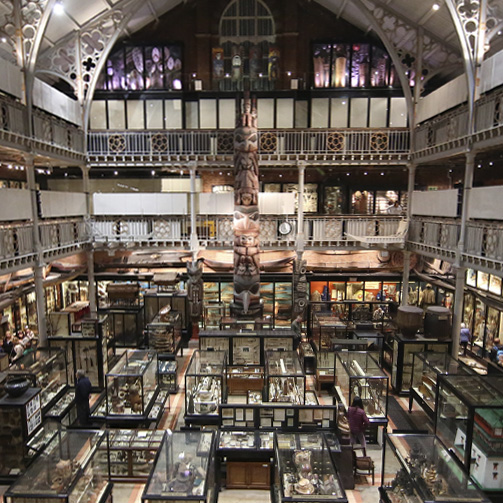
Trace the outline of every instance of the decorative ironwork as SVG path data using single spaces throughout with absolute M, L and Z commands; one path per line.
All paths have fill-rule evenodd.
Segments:
M 272 132 L 265 132 L 260 135 L 260 150 L 267 152 L 272 152 L 276 151 L 278 144 L 278 139 L 276 134 Z
M 344 149 L 345 145 L 345 138 L 344 134 L 336 132 L 332 133 L 330 133 L 327 137 L 327 148 L 332 151 L 340 151 Z
M 119 153 L 123 152 L 126 148 L 126 140 L 124 135 L 119 134 L 115 134 L 111 136 L 110 136 L 108 140 L 108 144 L 110 151 L 117 153 Z
M 232 133 L 228 132 L 219 132 L 217 135 L 217 149 L 218 153 L 229 153 L 233 151 L 233 137 Z
M 259 183 L 257 113 L 249 98 L 244 99 L 244 110 L 238 121 L 234 136 L 235 199 L 234 224 L 234 301 L 231 307 L 231 311 L 235 317 L 245 317 L 256 316 L 260 314 L 260 226 L 258 202 Z
M 374 132 L 376 133 L 372 133 L 370 140 L 371 144 L 371 148 L 376 151 L 384 151 L 388 149 L 389 139 L 388 135 L 386 133 L 382 132 Z
M 168 143 L 168 139 L 165 133 L 157 133 L 151 136 L 151 147 L 153 152 L 165 152 L 167 151 Z

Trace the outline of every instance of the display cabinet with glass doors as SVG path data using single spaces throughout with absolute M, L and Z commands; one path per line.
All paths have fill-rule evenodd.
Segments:
M 371 423 L 377 425 L 387 423 L 388 387 L 389 377 L 382 371 L 373 355 L 367 352 L 345 351 L 335 353 L 335 391 L 346 410 L 352 403 L 354 397 L 358 396 L 362 399 L 365 411 Z
M 145 322 L 146 324 L 150 323 L 161 310 L 167 306 L 170 306 L 173 311 L 180 313 L 181 319 L 182 331 L 187 331 L 189 319 L 188 310 L 188 305 L 187 294 L 181 291 L 173 292 L 165 292 L 154 289 L 147 289 L 144 294 L 143 298 L 144 302 Z
M 348 329 L 347 321 L 337 316 L 321 312 L 314 315 L 312 327 L 312 335 L 311 339 L 315 349 L 315 351 L 325 351 L 333 349 L 333 340 L 344 339 L 347 337 Z
M 90 431 L 62 430 L 56 434 L 46 447 L 27 469 L 24 474 L 15 481 L 4 494 L 4 503 L 53 503 L 57 501 L 63 503 L 111 503 L 112 484 L 109 479 L 108 463 L 102 463 L 97 454 L 103 443 L 106 445 L 106 431 Z
M 161 312 L 157 314 L 151 322 L 147 324 L 146 331 L 149 348 L 155 350 L 159 354 L 172 354 L 176 355 L 181 348 L 182 342 L 182 335 L 181 316 L 178 312 L 170 310 L 169 312 Z M 182 353 L 183 356 L 183 348 Z
M 13 376 L 18 375 L 26 375 L 30 377 L 35 386 L 41 388 L 40 399 L 42 412 L 43 414 L 59 401 L 68 390 L 69 392 L 67 368 L 65 354 L 62 349 L 39 348 L 23 356 L 11 365 L 8 374 Z
M 264 371 L 263 367 L 255 366 L 227 366 L 227 387 L 229 395 L 247 395 L 248 391 L 255 391 L 262 392 L 264 385 Z
M 115 365 L 106 375 L 106 417 L 112 419 L 138 418 L 147 419 L 159 391 L 157 380 L 157 356 L 155 352 L 142 350 L 126 350 Z
M 440 375 L 438 381 L 438 399 L 436 412 L 435 429 L 436 434 L 449 450 L 453 452 L 480 488 L 492 497 L 503 497 L 503 376 L 455 375 Z
M 322 433 L 318 432 L 306 433 L 282 433 L 276 432 L 274 439 L 275 459 L 274 478 L 271 488 L 271 502 L 280 503 L 289 501 L 304 502 L 320 502 L 324 501 L 347 502 L 347 497 L 341 483 L 326 440 Z
M 430 417 L 434 418 L 436 410 L 436 397 L 438 378 L 439 375 L 455 375 L 459 374 L 470 375 L 476 374 L 472 369 L 460 361 L 455 359 L 449 354 L 445 352 L 422 352 L 413 354 L 413 363 L 411 385 L 409 399 L 409 411 L 411 411 L 414 399 Z
M 265 372 L 266 394 L 268 402 L 289 402 L 293 404 L 305 404 L 306 378 L 297 351 L 266 351 L 266 358 Z
M 382 479 L 379 494 L 383 503 L 423 503 L 427 502 L 478 503 L 489 503 L 489 498 L 481 492 L 467 475 L 449 450 L 433 435 L 408 433 L 404 434 L 391 434 L 385 433 L 382 474 Z
M 203 315 L 203 323 L 204 329 L 220 329 L 222 319 L 226 316 L 226 310 L 225 305 L 221 302 L 208 302 L 204 304 Z
M 159 386 L 163 389 L 167 389 L 171 393 L 176 393 L 178 390 L 178 376 L 177 372 L 178 368 L 178 364 L 175 355 L 158 355 L 158 378 Z
M 8 479 L 17 475 L 27 467 L 30 461 L 30 451 L 27 446 L 39 432 L 42 424 L 42 416 L 40 394 L 40 388 L 30 388 L 19 397 L 12 397 L 5 395 L 0 398 L 0 436 L 1 440 L 0 445 L 0 479 Z
M 225 351 L 209 351 L 195 350 L 189 363 L 185 376 L 185 420 L 187 424 L 194 423 L 216 422 L 218 418 L 218 406 L 226 401 L 227 390 L 226 383 L 226 369 L 227 355 Z
M 405 337 L 401 334 L 397 333 L 388 341 L 392 348 L 392 353 L 391 384 L 395 392 L 401 395 L 408 395 L 410 390 L 410 386 L 412 374 L 413 358 L 413 354 L 417 352 L 431 351 L 440 352 L 450 352 L 451 340 L 440 340 L 418 336 L 414 338 L 409 338 Z
M 334 382 L 335 360 L 335 351 L 316 351 L 316 362 L 315 383 L 317 391 L 320 392 L 322 384 L 330 384 L 331 387 Z
M 112 481 L 123 482 L 128 481 L 141 482 L 145 482 L 149 475 L 157 452 L 161 445 L 164 435 L 164 431 L 158 430 L 125 430 L 111 429 L 108 433 L 108 444 L 102 444 L 99 451 L 100 463 L 107 464 L 109 458 L 110 466 L 110 477 Z
M 143 342 L 144 318 L 144 309 L 143 305 L 130 305 L 132 306 L 116 307 L 111 308 L 106 311 L 111 320 L 111 328 L 116 347 L 136 348 L 140 347 Z
M 74 384 L 76 370 L 82 369 L 90 380 L 94 389 L 104 389 L 105 385 L 105 374 L 116 359 L 114 339 L 111 331 L 110 318 L 105 315 L 101 315 L 96 319 L 82 319 L 81 324 L 82 330 L 79 334 L 75 334 L 63 336 L 48 336 L 48 344 L 50 348 L 60 348 L 65 351 L 68 368 L 68 376 L 69 384 Z
M 214 460 L 214 433 L 210 431 L 178 431 L 174 432 L 166 432 L 154 462 L 153 467 L 146 484 L 142 496 L 142 503 L 155 503 L 167 501 L 179 502 L 184 501 L 198 503 L 214 503 L 217 497 L 215 481 Z

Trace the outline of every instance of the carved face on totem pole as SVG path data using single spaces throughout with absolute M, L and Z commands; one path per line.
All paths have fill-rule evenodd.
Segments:
M 258 158 L 258 137 L 256 111 L 252 109 L 250 100 L 245 98 L 243 114 L 239 117 L 234 137 L 234 167 L 235 181 L 234 185 L 235 193 L 234 226 L 235 239 L 234 246 L 234 302 L 230 309 L 235 317 L 245 317 L 259 314 L 260 308 L 260 291 L 259 234 L 260 228 L 258 204 L 259 179 Z

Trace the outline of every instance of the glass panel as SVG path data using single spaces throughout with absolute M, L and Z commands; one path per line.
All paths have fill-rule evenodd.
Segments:
M 219 127 L 224 128 L 233 129 L 235 126 L 235 119 L 236 111 L 235 113 L 236 104 L 235 100 L 231 99 L 220 99 L 218 103 L 219 109 Z
M 490 275 L 489 290 L 490 292 L 495 294 L 497 295 L 501 295 L 502 293 L 502 279 L 499 277 L 494 275 Z
M 217 103 L 216 99 L 201 99 L 199 102 L 200 129 L 217 129 Z
M 332 85 L 332 87 L 348 87 L 349 79 L 350 46 L 346 44 L 336 44 L 333 47 Z
M 313 98 L 311 102 L 311 128 L 324 128 L 328 127 L 329 123 L 329 116 L 330 98 Z
M 473 269 L 468 268 L 466 274 L 466 283 L 469 287 L 470 286 L 476 287 L 476 282 L 477 280 L 476 271 Z
M 387 122 L 388 100 L 387 98 L 370 98 L 370 112 L 369 127 L 386 127 Z
M 292 128 L 294 121 L 294 100 L 285 98 L 281 99 L 278 98 L 276 102 L 276 128 Z
M 165 100 L 165 113 L 166 129 L 182 129 L 182 100 L 176 100 Z
M 164 48 L 164 58 L 165 80 L 166 89 L 173 90 L 182 90 L 182 67 L 181 46 L 177 45 L 171 45 Z
M 146 80 L 146 89 L 164 89 L 164 78 L 163 55 L 163 51 L 162 47 L 145 47 L 145 58 Z
M 351 101 L 350 124 L 350 127 L 367 127 L 368 100 L 367 98 L 352 98 Z
M 373 193 L 366 191 L 361 191 L 357 190 L 352 193 L 351 200 L 352 205 L 351 208 L 351 213 L 356 214 L 372 214 L 373 210 Z
M 233 302 L 234 294 L 234 284 L 231 282 L 223 282 L 220 284 L 221 292 L 221 301 L 224 305 L 228 306 Z
M 144 100 L 129 100 L 126 102 L 127 108 L 127 115 L 128 129 L 144 129 Z
M 124 101 L 120 100 L 108 100 L 108 107 L 109 127 L 110 129 L 123 130 L 125 129 L 125 118 Z
M 199 109 L 197 101 L 186 101 L 185 104 L 185 115 L 186 125 L 187 129 L 197 129 L 199 126 Z
M 371 87 L 384 87 L 389 84 L 388 73 L 388 67 L 389 57 L 387 53 L 383 50 L 377 47 L 372 47 L 371 72 Z
M 273 290 L 274 284 L 271 282 L 262 282 L 261 285 L 261 299 L 263 299 L 264 316 L 272 316 L 274 313 L 274 294 Z
M 308 112 L 309 108 L 308 101 L 301 101 L 299 100 L 295 102 L 295 128 L 308 128 Z
M 406 103 L 405 98 L 391 98 L 390 109 L 390 116 L 389 127 L 407 127 L 407 107 Z
M 375 212 L 377 214 L 387 214 L 390 207 L 397 201 L 399 201 L 399 193 L 396 191 L 389 190 L 385 191 L 376 191 L 375 195 L 376 199 Z
M 314 88 L 325 88 L 330 87 L 330 62 L 331 44 L 313 44 L 313 59 L 314 81 Z
M 494 338 L 498 337 L 498 333 L 500 313 L 497 309 L 491 307 L 487 307 L 487 326 L 486 330 L 487 332 L 485 344 L 485 349 L 487 353 L 490 353 L 493 348 L 494 344 Z
M 343 98 L 331 98 L 331 105 L 330 126 L 336 128 L 344 128 L 348 127 L 348 103 L 349 99 L 347 97 Z
M 90 118 L 90 129 L 107 129 L 106 120 L 106 101 L 98 101 L 94 100 L 91 105 Z
M 111 55 L 107 61 L 108 89 L 111 90 L 127 90 L 125 75 L 125 69 L 124 50 L 121 48 L 111 54 Z
M 163 100 L 146 100 L 146 122 L 147 120 L 146 129 L 164 129 L 163 120 Z
M 144 90 L 144 79 L 143 75 L 144 71 L 143 47 L 126 47 L 126 74 L 127 90 Z
M 336 215 L 343 214 L 346 204 L 345 190 L 344 187 L 330 187 L 324 186 L 324 213 L 330 215 Z
M 258 117 L 260 117 L 260 129 L 269 128 L 274 128 L 274 99 L 270 98 L 262 98 L 257 100 L 257 109 Z
M 485 321 L 486 323 L 485 314 L 485 304 L 479 299 L 475 299 L 475 312 L 473 334 L 473 344 L 479 347 L 479 352 L 481 352 L 484 343 L 485 327 Z
M 483 290 L 487 291 L 489 287 L 489 274 L 481 271 L 477 271 L 477 287 Z
M 292 302 L 291 283 L 287 282 L 275 282 L 275 326 L 290 326 L 292 317 Z
M 399 294 L 399 282 L 383 282 L 383 294 L 380 300 L 384 300 L 389 301 L 389 300 L 398 302 L 400 301 Z
M 347 293 L 346 298 L 349 299 L 361 301 L 363 300 L 363 282 L 359 281 L 358 282 L 348 281 L 347 284 Z
M 351 77 L 351 87 L 368 87 L 369 83 L 369 73 L 370 69 L 369 54 L 370 47 L 369 44 L 354 44 L 352 48 L 353 52 L 352 54 Z
M 375 281 L 367 281 L 364 283 L 365 293 L 365 301 L 381 300 L 381 290 L 382 286 L 381 282 Z

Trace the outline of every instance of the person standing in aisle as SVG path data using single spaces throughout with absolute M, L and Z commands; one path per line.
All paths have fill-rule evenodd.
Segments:
M 364 410 L 362 399 L 358 396 L 355 396 L 351 405 L 348 409 L 348 419 L 350 431 L 351 442 L 353 445 L 357 443 L 361 444 L 363 453 L 366 457 L 366 448 L 365 431 L 369 424 L 369 420 Z
M 291 327 L 295 334 L 293 342 L 293 349 L 296 350 L 299 346 L 302 339 L 302 319 L 303 321 L 302 315 L 298 315 L 292 323 Z
M 86 377 L 84 370 L 80 369 L 76 373 L 76 385 L 75 398 L 77 410 L 77 421 L 80 426 L 88 426 L 90 422 L 90 412 L 89 399 L 92 389 L 91 383 L 88 377 Z
M 465 323 L 461 323 L 460 338 L 460 344 L 463 348 L 463 356 L 467 355 L 466 354 L 467 348 L 468 343 L 471 341 L 471 334 L 469 329 L 466 325 Z

